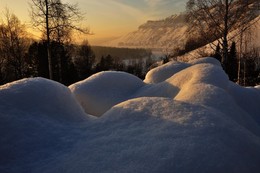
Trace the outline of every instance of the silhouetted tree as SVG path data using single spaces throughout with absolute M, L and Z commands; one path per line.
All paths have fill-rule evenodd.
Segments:
M 114 67 L 114 60 L 111 55 L 107 55 L 106 57 L 102 56 L 100 61 L 96 66 L 96 71 L 104 71 L 111 70 L 115 70 Z
M 259 85 L 260 83 L 260 68 L 258 63 L 260 59 L 259 54 L 259 50 L 255 49 L 253 50 L 251 50 L 251 51 L 244 54 L 243 55 L 241 59 L 241 68 L 240 73 L 241 79 L 239 84 L 245 86 L 252 86 Z
M 216 48 L 215 52 L 212 56 L 218 60 L 219 60 L 220 64 L 222 59 L 221 53 L 221 50 L 220 45 L 219 43 Z
M 232 42 L 231 47 L 229 52 L 227 61 L 226 66 L 226 71 L 228 75 L 230 80 L 235 82 L 237 81 L 238 67 L 238 61 L 237 57 L 236 44 L 235 42 Z
M 94 53 L 91 48 L 87 40 L 83 41 L 73 60 L 78 74 L 80 80 L 84 79 L 88 77 L 94 73 L 93 67 L 95 62 L 95 57 Z
M 118 71 L 125 71 L 125 67 L 126 68 L 121 59 L 122 58 L 117 58 L 119 57 L 115 58 L 114 57 L 114 61 L 113 65 L 114 63 L 113 68 L 116 69 Z
M 250 21 L 258 16 L 257 10 L 255 9 L 259 7 L 259 0 L 245 0 L 247 1 L 241 0 L 189 0 L 187 3 L 187 9 L 189 16 L 189 22 L 192 23 L 192 30 L 196 29 L 195 32 L 200 34 L 206 39 L 212 39 L 217 40 L 223 50 L 222 53 L 222 63 L 224 70 L 226 65 L 229 51 L 228 34 L 235 29 L 242 28 L 246 29 L 248 27 L 244 27 L 251 25 Z
M 140 78 L 140 79 L 144 79 L 145 75 L 143 71 L 144 71 L 143 68 L 143 63 L 139 61 L 139 62 L 133 64 L 128 66 L 126 70 L 126 72 L 127 72 L 136 76 Z
M 75 67 L 72 61 L 72 56 L 69 52 L 67 47 L 63 44 L 61 44 L 57 42 L 51 42 L 51 48 L 50 52 L 52 57 L 54 57 L 53 65 L 52 70 L 53 68 L 53 79 L 62 83 L 66 85 L 68 85 L 74 82 L 78 79 Z M 49 75 L 48 64 L 47 53 L 46 48 L 47 50 L 47 43 L 46 41 L 42 41 L 38 43 L 36 42 L 31 45 L 28 51 L 27 60 L 29 62 L 30 68 L 30 72 L 31 76 L 39 76 L 47 78 Z M 62 62 L 58 62 L 56 61 L 61 61 Z
M 57 65 L 54 68 L 54 79 L 64 84 L 65 85 L 69 85 L 77 81 L 78 79 L 77 70 L 76 72 L 75 66 L 73 62 L 71 53 L 69 52 L 69 48 L 65 45 L 58 42 L 52 42 L 51 45 L 52 57 L 54 57 L 54 61 L 55 60 L 59 62 L 53 62 Z
M 29 40 L 27 37 L 27 33 L 25 29 L 25 27 L 15 15 L 10 13 L 8 9 L 4 12 L 4 17 L 1 24 L 0 25 L 0 60 L 0 80 L 4 83 L 16 80 L 25 77 L 25 73 L 27 66 L 25 59 L 24 61 L 25 54 L 29 44 Z
M 76 5 L 72 5 L 68 3 L 62 3 L 61 0 L 32 0 L 31 9 L 31 17 L 33 25 L 37 28 L 42 32 L 47 44 L 47 53 L 49 73 L 50 79 L 53 79 L 53 71 L 52 67 L 53 67 L 52 63 L 53 59 L 51 56 L 50 47 L 51 41 L 55 41 L 61 43 L 69 39 L 72 30 L 76 30 L 82 32 L 87 33 L 87 30 L 81 28 L 78 24 L 82 19 L 82 15 L 78 9 Z M 59 60 L 60 62 L 63 60 Z
M 40 42 L 34 42 L 29 48 L 27 58 L 28 63 L 29 61 L 30 68 L 30 72 L 31 76 L 35 77 L 37 76 L 47 78 L 49 77 L 48 63 L 47 54 L 47 43 L 42 41 Z

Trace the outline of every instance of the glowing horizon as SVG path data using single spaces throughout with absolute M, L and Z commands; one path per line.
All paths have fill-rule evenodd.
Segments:
M 86 36 L 90 43 L 94 45 L 98 45 L 101 42 L 107 39 L 121 36 L 137 29 L 140 25 L 144 23 L 148 20 L 155 20 L 162 19 L 169 16 L 173 14 L 177 14 L 184 11 L 185 7 L 186 1 L 178 0 L 97 0 L 64 0 L 62 1 L 74 4 L 77 3 L 79 8 L 84 14 L 85 20 L 82 24 L 90 29 L 90 32 L 95 34 Z M 6 7 L 13 13 L 24 23 L 28 26 L 30 26 L 29 5 L 30 0 L 0 0 L 0 8 L 2 12 Z

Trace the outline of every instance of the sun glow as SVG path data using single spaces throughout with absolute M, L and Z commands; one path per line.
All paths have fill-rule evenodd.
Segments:
M 77 36 L 75 39 L 77 42 L 83 39 L 88 39 L 90 43 L 96 45 L 101 44 L 106 41 L 123 35 L 135 30 L 142 24 L 149 20 L 157 20 L 171 15 L 183 11 L 186 1 L 177 0 L 179 1 L 163 0 L 152 1 L 144 0 L 134 0 L 130 1 L 126 0 L 98 0 L 100 1 L 92 0 L 63 0 L 63 2 L 67 2 L 72 4 L 76 3 L 84 15 L 84 21 L 82 21 L 82 26 L 89 28 L 91 34 Z M 35 38 L 40 38 L 41 34 L 37 30 L 32 28 L 30 22 L 30 0 L 0 0 L 0 10 L 3 11 L 6 7 L 19 18 L 28 27 L 28 31 L 32 33 Z

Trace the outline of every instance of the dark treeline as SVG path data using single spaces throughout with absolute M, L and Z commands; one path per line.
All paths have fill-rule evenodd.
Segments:
M 112 55 L 103 53 L 98 58 L 87 41 L 83 41 L 81 45 L 71 44 L 65 44 L 54 41 L 52 41 L 50 45 L 50 52 L 53 60 L 52 64 L 53 74 L 53 80 L 57 81 L 66 85 L 69 85 L 80 80 L 82 80 L 97 72 L 110 70 L 127 72 L 137 76 L 143 79 L 153 62 L 151 58 L 151 52 L 141 49 L 105 48 L 107 53 L 111 52 Z M 0 78 L 2 84 L 24 78 L 31 77 L 40 77 L 49 78 L 49 73 L 47 53 L 47 41 L 31 41 L 27 40 L 28 45 L 23 46 L 25 49 L 18 48 L 12 51 L 3 48 L 0 54 L 2 62 L 1 64 L 1 73 Z M 131 51 L 130 55 L 140 57 L 137 59 L 126 59 L 123 55 L 127 53 Z M 113 52 L 117 52 L 117 56 L 114 56 Z M 121 53 L 123 57 L 118 57 Z
M 226 61 L 223 61 L 223 47 L 218 43 L 215 47 L 213 44 L 214 50 L 213 48 L 213 53 L 210 54 L 203 51 L 201 56 L 205 57 L 208 56 L 213 57 L 219 60 L 228 76 L 230 80 L 239 84 L 243 86 L 254 86 L 260 84 L 260 62 L 259 47 L 254 47 L 254 45 L 250 45 L 249 41 L 244 39 L 242 43 L 247 45 L 241 45 L 237 46 L 237 44 L 234 40 L 228 48 L 227 51 Z M 183 49 L 175 50 L 175 53 L 171 56 L 181 56 L 191 51 L 198 49 L 203 46 L 207 44 L 211 43 L 212 39 L 210 42 L 205 41 L 202 39 L 188 39 Z M 252 37 L 251 33 L 247 31 L 247 37 Z M 237 50 L 239 46 L 239 51 Z
M 92 49 L 96 56 L 97 57 L 101 57 L 106 55 L 110 55 L 116 58 L 125 59 L 142 59 L 140 58 L 148 57 L 152 56 L 152 54 L 151 50 L 147 49 L 135 48 L 137 49 L 129 48 L 122 48 L 110 47 L 96 46 L 92 46 Z M 98 60 L 100 60 L 99 58 Z
M 213 48 L 213 53 L 210 54 L 203 51 L 201 56 L 206 57 L 208 56 L 213 57 L 219 60 L 228 76 L 230 80 L 243 86 L 255 86 L 260 84 L 260 62 L 259 47 L 254 47 L 254 45 L 250 45 L 249 41 L 243 38 L 243 45 L 240 44 L 239 47 L 235 41 L 231 42 L 231 44 L 227 50 L 227 57 L 225 61 L 223 61 L 223 47 L 218 43 L 215 47 L 213 44 L 214 50 Z M 181 56 L 191 51 L 198 49 L 203 46 L 212 42 L 212 40 L 208 41 L 204 41 L 203 39 L 197 39 L 191 38 L 187 40 L 187 41 L 183 49 L 179 49 L 171 56 Z M 246 37 L 252 37 L 252 33 L 248 32 L 243 36 Z M 240 50 L 238 52 L 238 46 Z
M 242 54 L 237 52 L 237 47 L 235 42 L 233 42 L 228 50 L 227 62 L 226 60 L 225 64 L 224 66 L 222 61 L 222 65 L 228 76 L 230 80 L 244 86 L 254 86 L 260 84 L 260 66 L 259 62 L 260 62 L 259 50 L 258 50 L 254 48 L 248 50 L 248 52 Z M 214 57 L 220 61 L 221 63 L 223 49 L 218 45 L 217 45 L 215 53 L 211 55 L 210 56 Z
M 33 26 L 40 31 L 42 35 L 40 40 L 34 40 L 27 31 L 26 26 L 19 21 L 18 17 L 6 10 L 2 17 L 0 24 L 0 84 L 3 84 L 24 78 L 33 77 L 43 77 L 51 79 L 67 85 L 69 85 L 77 81 L 82 80 L 97 72 L 107 70 L 119 70 L 129 72 L 139 77 L 143 78 L 148 66 L 153 62 L 145 61 L 141 58 L 147 58 L 151 61 L 151 51 L 142 49 L 111 48 L 97 47 L 93 50 L 90 46 L 87 41 L 83 41 L 80 45 L 73 44 L 73 40 L 72 36 L 75 31 L 79 32 L 83 34 L 88 34 L 88 29 L 81 28 L 80 23 L 83 17 L 77 6 L 69 3 L 65 3 L 60 0 L 31 0 L 31 17 Z M 132 62 L 123 62 L 130 58 Z

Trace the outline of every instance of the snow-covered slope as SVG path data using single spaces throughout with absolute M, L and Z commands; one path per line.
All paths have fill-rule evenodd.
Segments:
M 230 82 L 218 62 L 212 58 L 205 58 L 185 63 L 170 62 L 149 72 L 144 82 L 129 74 L 118 72 L 102 72 L 69 87 L 86 112 L 100 117 L 94 118 L 88 114 L 84 114 L 66 87 L 48 80 L 40 79 L 27 79 L 6 85 L 1 87 L 0 94 L 0 136 L 0 172 L 43 172 L 47 173 L 68 172 L 74 173 L 83 172 L 130 172 L 159 173 L 176 172 L 180 173 L 189 172 L 225 172 L 258 173 L 260 169 L 260 91 L 260 87 L 250 88 L 244 88 Z M 38 108 L 32 111 L 30 104 L 35 103 L 46 104 L 51 111 L 47 112 L 43 109 Z M 27 87 L 40 92 L 33 92 L 28 89 L 22 89 L 25 82 L 38 84 Z M 29 100 L 28 105 L 14 100 Z M 33 101 L 26 98 L 38 98 Z M 51 90 L 40 90 L 45 87 Z M 6 94 L 5 90 L 9 90 L 9 94 Z M 63 95 L 63 99 L 56 99 Z M 64 114 L 65 121 L 61 121 Z
M 173 49 L 184 45 L 186 41 L 186 37 L 184 33 L 185 33 L 187 29 L 187 25 L 185 21 L 185 15 L 181 14 L 182 15 L 174 15 L 166 18 L 162 20 L 154 21 L 148 21 L 144 24 L 140 26 L 139 26 L 138 30 L 135 31 L 127 34 L 117 39 L 108 42 L 103 45 L 109 46 L 122 47 L 144 48 L 163 49 L 169 48 Z
M 186 18 L 185 13 L 178 15 L 173 15 L 164 19 L 156 21 L 147 21 L 144 25 L 139 26 L 137 30 L 129 33 L 118 38 L 107 42 L 103 44 L 104 46 L 119 47 L 142 48 L 148 48 L 154 50 L 154 52 L 159 52 L 165 54 L 177 54 L 176 50 L 180 50 L 184 49 L 185 45 L 190 36 L 187 31 L 189 26 L 185 19 Z M 253 20 L 251 22 L 251 27 L 247 29 L 247 31 L 243 33 L 244 36 L 247 41 L 246 45 L 244 49 L 255 48 L 251 51 L 260 51 L 260 19 L 259 21 L 260 15 Z M 217 40 L 213 42 L 215 44 L 209 43 L 210 44 L 205 43 L 206 45 L 191 51 L 183 55 L 178 57 L 178 60 L 183 61 L 187 61 L 208 55 L 213 54 L 212 48 L 218 44 Z M 236 29 L 229 33 L 228 36 L 230 46 L 232 42 L 240 43 L 241 35 L 240 29 Z M 240 51 L 238 45 L 236 50 Z M 194 37 L 195 40 L 199 38 Z
M 243 37 L 244 43 L 242 43 L 242 51 L 249 53 L 250 52 L 258 52 L 259 55 L 260 53 L 260 15 L 250 22 L 251 27 L 241 34 L 240 28 L 233 31 L 228 34 L 229 45 L 231 45 L 233 41 L 238 44 L 242 40 L 240 40 L 242 35 Z M 188 61 L 193 59 L 197 59 L 198 57 L 202 57 L 206 55 L 214 54 L 212 47 L 214 47 L 219 44 L 217 40 L 213 42 L 199 48 L 191 51 L 177 58 L 180 61 Z M 237 51 L 240 52 L 240 46 L 237 46 Z

